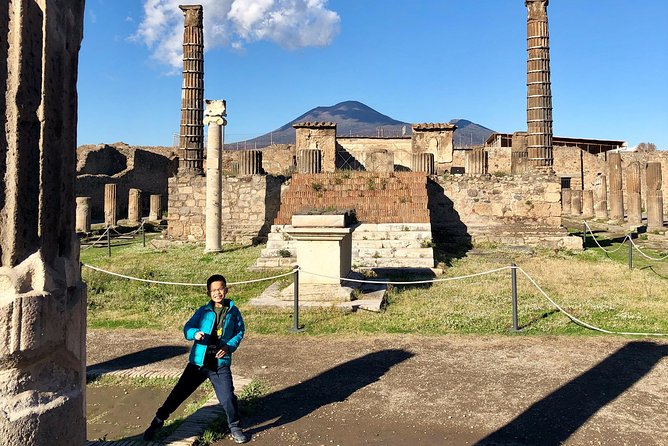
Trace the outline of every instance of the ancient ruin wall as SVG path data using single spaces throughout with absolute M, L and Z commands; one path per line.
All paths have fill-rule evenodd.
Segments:
M 394 165 L 409 169 L 411 165 L 411 137 L 386 138 L 338 137 L 336 140 L 337 150 L 340 153 L 339 158 L 348 155 L 352 157 L 354 161 L 365 167 L 366 157 L 367 153 L 377 150 L 387 150 L 393 154 L 394 158 Z
M 80 278 L 78 240 L 75 234 L 75 207 L 74 186 L 77 110 L 76 84 L 79 46 L 82 38 L 84 2 L 73 0 L 44 0 L 40 1 L 10 0 L 0 7 L 0 82 L 3 86 L 0 102 L 5 113 L 5 127 L 0 143 L 2 178 L 0 224 L 0 360 L 3 375 L 0 389 L 0 445 L 66 446 L 84 444 L 86 431 L 84 410 L 86 289 Z

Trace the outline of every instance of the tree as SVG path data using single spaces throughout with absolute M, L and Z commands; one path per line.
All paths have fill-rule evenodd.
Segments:
M 653 143 L 648 143 L 643 142 L 639 143 L 636 149 L 637 152 L 647 153 L 650 152 L 654 152 L 658 149 L 656 149 L 656 145 Z

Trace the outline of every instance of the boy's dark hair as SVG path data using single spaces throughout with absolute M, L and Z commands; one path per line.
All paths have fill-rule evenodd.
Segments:
M 227 283 L 225 278 L 223 275 L 217 274 L 212 274 L 207 280 L 207 294 L 208 292 L 209 294 L 211 285 L 213 282 L 220 281 L 222 282 L 224 287 L 227 287 Z

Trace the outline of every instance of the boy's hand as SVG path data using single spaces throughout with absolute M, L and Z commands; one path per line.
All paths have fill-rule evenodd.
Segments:
M 205 335 L 203 332 L 199 331 L 194 336 L 197 341 L 198 339 L 198 341 L 203 339 Z
M 219 359 L 229 352 L 229 349 L 227 345 L 223 345 L 220 350 L 219 349 L 215 356 L 215 357 Z

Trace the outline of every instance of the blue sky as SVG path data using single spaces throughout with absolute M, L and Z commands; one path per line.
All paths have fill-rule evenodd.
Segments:
M 203 0 L 205 21 L 205 99 L 227 99 L 226 143 L 268 133 L 314 107 L 331 105 L 348 100 L 358 100 L 392 118 L 409 122 L 444 122 L 461 117 L 500 132 L 526 130 L 526 8 L 521 0 Z M 554 132 L 558 136 L 625 140 L 632 146 L 640 142 L 651 142 L 668 151 L 668 0 L 552 0 L 549 6 Z M 125 142 L 132 145 L 170 145 L 180 123 L 181 78 L 178 52 L 183 30 L 179 3 L 196 3 L 173 0 L 87 0 L 78 79 L 79 105 L 78 144 Z

